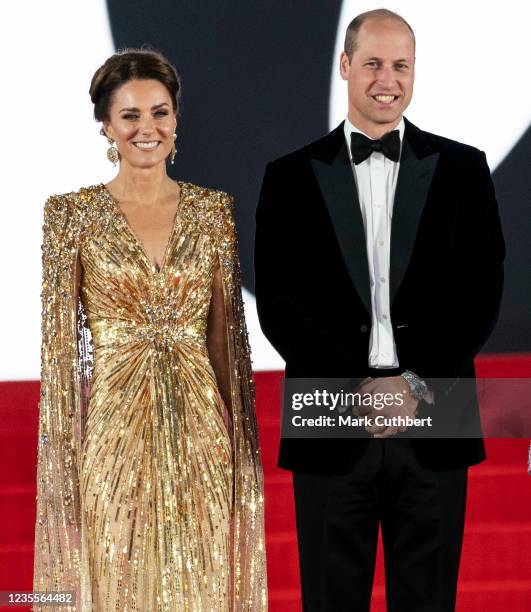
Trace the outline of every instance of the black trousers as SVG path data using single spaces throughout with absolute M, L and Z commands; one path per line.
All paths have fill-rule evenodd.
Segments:
M 304 612 L 369 612 L 375 563 L 378 528 L 381 523 L 385 561 L 387 611 L 392 612 L 454 612 L 465 512 L 468 468 L 436 471 L 420 465 L 408 438 L 372 439 L 366 450 L 351 472 L 345 475 L 322 475 L 293 473 L 293 477 Z

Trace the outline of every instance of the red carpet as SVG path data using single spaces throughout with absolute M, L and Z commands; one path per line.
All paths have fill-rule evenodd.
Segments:
M 531 612 L 531 477 L 526 473 L 528 440 L 511 440 L 487 440 L 488 461 L 470 470 L 467 522 L 461 567 L 457 611 L 462 612 Z M 0 590 L 31 590 L 35 509 L 35 471 L 36 465 L 38 382 L 0 383 Z M 300 608 L 298 562 L 290 473 L 275 468 L 278 440 L 278 423 L 281 374 L 261 372 L 256 375 L 257 389 L 257 409 L 260 426 L 266 487 L 266 521 L 271 612 L 298 612 Z M 483 356 L 477 363 L 479 376 L 531 377 L 531 355 Z M 379 547 L 372 612 L 385 611 L 382 554 Z

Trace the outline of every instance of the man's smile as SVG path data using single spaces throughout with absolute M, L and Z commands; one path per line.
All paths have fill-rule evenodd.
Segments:
M 380 94 L 379 95 L 375 95 L 371 96 L 373 100 L 380 104 L 389 105 L 389 106 L 393 104 L 400 97 L 396 95 Z

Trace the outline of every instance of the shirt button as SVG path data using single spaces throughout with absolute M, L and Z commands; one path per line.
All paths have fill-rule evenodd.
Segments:
M 388 319 L 388 315 L 386 314 L 382 314 L 382 318 L 384 319 Z
M 368 330 L 368 326 L 364 324 L 363 323 L 360 327 L 360 331 L 363 333 L 366 333 Z
M 378 245 L 382 247 L 383 245 L 384 247 L 384 242 L 385 241 L 382 240 L 378 241 Z
M 383 283 L 387 282 L 386 281 L 386 278 L 384 277 L 380 277 L 380 281 Z

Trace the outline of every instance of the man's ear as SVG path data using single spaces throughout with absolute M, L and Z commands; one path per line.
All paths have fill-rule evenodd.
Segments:
M 340 60 L 340 73 L 341 77 L 343 80 L 347 80 L 349 71 L 350 63 L 349 59 L 346 53 L 344 51 L 341 53 Z

